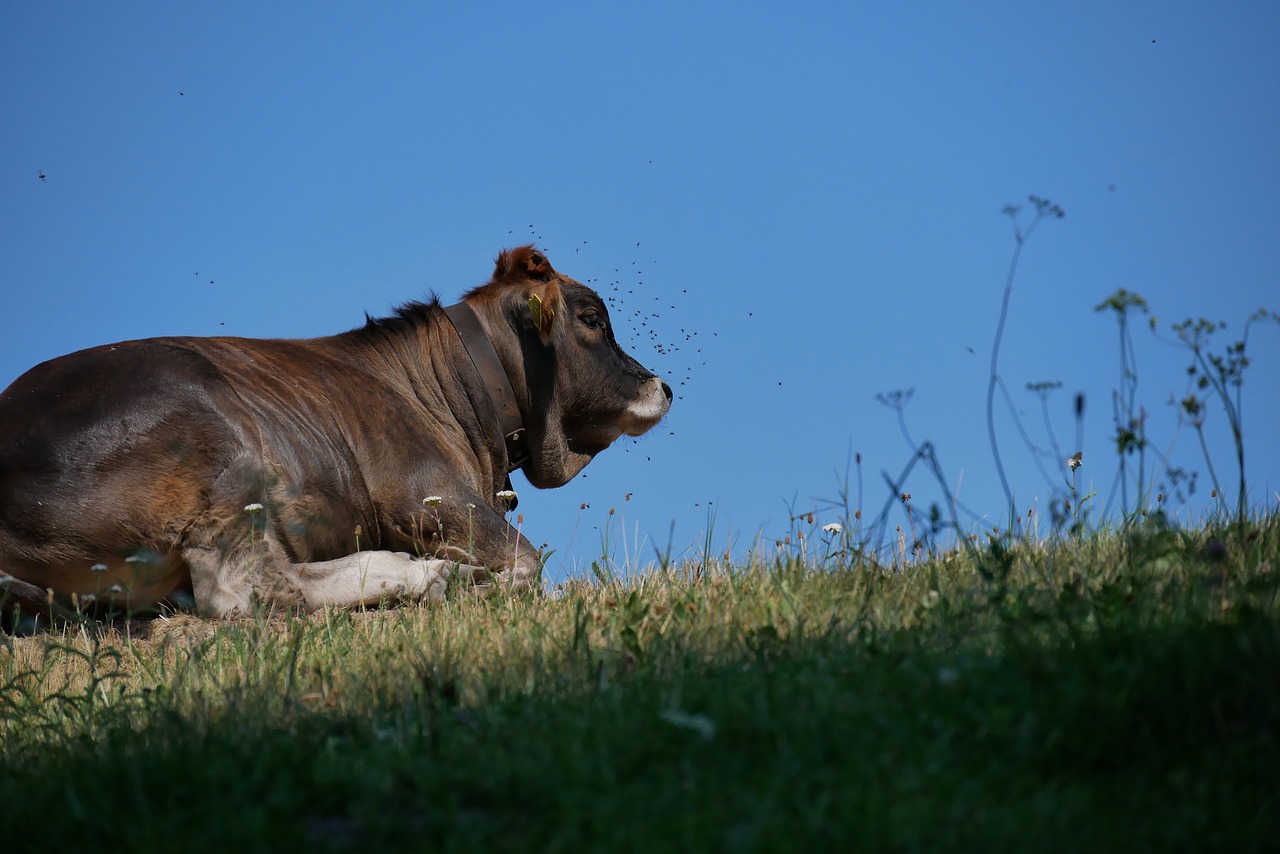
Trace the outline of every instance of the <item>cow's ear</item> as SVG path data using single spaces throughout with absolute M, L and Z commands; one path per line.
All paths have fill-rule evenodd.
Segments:
M 501 252 L 497 260 L 494 275 L 494 281 L 517 278 L 524 279 L 533 279 L 537 281 L 550 282 L 557 274 L 545 256 L 530 244 Z
M 549 281 L 556 276 L 556 272 L 547 259 L 540 251 L 533 250 L 530 254 L 526 261 L 526 272 L 532 278 L 542 281 Z

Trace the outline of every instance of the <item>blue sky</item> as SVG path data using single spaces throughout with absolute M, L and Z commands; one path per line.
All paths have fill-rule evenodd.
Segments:
M 448 302 L 487 277 L 500 248 L 535 241 L 559 269 L 615 298 L 614 321 L 636 357 L 668 378 L 680 396 L 665 423 L 638 441 L 622 440 L 567 487 L 540 494 L 517 478 L 527 534 L 552 546 L 551 577 L 579 571 L 607 545 L 617 562 L 647 563 L 657 548 L 700 553 L 708 531 L 717 551 L 785 536 L 792 508 L 835 522 L 840 481 L 854 454 L 861 454 L 866 515 L 876 513 L 912 452 L 877 394 L 914 388 L 905 416 L 913 440 L 935 442 L 946 477 L 965 505 L 1001 525 L 1008 516 L 986 436 L 985 403 L 991 347 L 1014 237 L 1002 207 L 1036 193 L 1061 205 L 1067 217 L 1043 223 L 1025 246 L 998 368 L 1035 444 L 1050 447 L 1031 382 L 1062 381 L 1048 403 L 1063 451 L 1084 451 L 1079 487 L 1110 496 L 1116 469 L 1110 396 L 1121 380 L 1116 323 L 1092 308 L 1121 286 L 1144 295 L 1162 330 L 1188 316 L 1228 322 L 1218 347 L 1237 338 L 1249 313 L 1280 306 L 1280 108 L 1280 7 L 1270 3 L 896 4 L 732 4 L 122 4 L 7 4 L 0 13 L 0 296 L 0 387 L 39 361 L 96 344 L 155 335 L 313 336 L 340 331 L 435 290 Z M 1199 519 L 1210 504 L 1208 474 L 1196 437 L 1168 401 L 1187 394 L 1186 354 L 1155 339 L 1140 320 L 1134 330 L 1139 392 L 1151 442 L 1201 479 L 1179 516 Z M 1255 507 L 1280 503 L 1280 326 L 1260 324 L 1251 333 L 1243 404 L 1250 497 Z M 1041 510 L 1062 478 L 1057 455 L 1045 457 L 1046 483 L 1002 404 L 995 424 L 1017 508 Z M 1215 405 L 1204 424 L 1216 469 L 1231 494 L 1236 483 L 1225 417 Z M 917 469 L 906 486 L 919 510 L 941 496 L 931 477 Z M 1087 395 L 1083 447 L 1075 447 L 1072 397 Z

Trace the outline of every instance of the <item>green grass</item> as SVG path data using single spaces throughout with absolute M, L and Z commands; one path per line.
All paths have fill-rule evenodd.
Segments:
M 142 626 L 150 636 L 130 638 L 124 628 L 6 640 L 0 652 L 0 790 L 6 851 L 51 850 L 109 839 L 113 848 L 152 850 L 345 849 L 387 844 L 419 850 L 797 850 L 820 848 L 1109 850 L 1267 848 L 1280 828 L 1280 519 L 1271 516 L 1239 529 L 1177 531 L 1154 525 L 1048 546 L 1026 544 L 939 556 L 890 573 L 865 564 L 829 570 L 787 557 L 746 566 L 686 566 L 605 585 L 572 583 L 548 598 L 456 599 L 437 607 L 260 619 L 221 625 L 181 616 Z

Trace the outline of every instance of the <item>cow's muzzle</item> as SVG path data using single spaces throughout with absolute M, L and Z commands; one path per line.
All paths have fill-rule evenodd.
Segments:
M 651 376 L 642 383 L 640 396 L 631 403 L 618 425 L 626 434 L 633 436 L 642 435 L 658 423 L 668 412 L 674 395 L 669 385 L 656 376 Z

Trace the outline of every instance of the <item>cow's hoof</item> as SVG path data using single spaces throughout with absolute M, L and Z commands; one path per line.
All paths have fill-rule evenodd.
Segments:
M 484 584 L 489 581 L 490 573 L 488 567 L 458 563 L 452 566 L 454 576 L 462 586 L 470 587 Z

